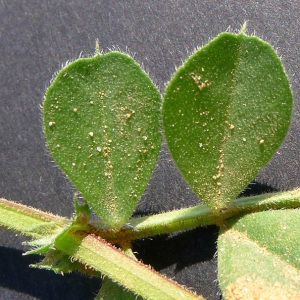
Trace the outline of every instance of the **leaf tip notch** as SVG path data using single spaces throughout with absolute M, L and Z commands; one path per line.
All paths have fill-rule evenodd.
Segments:
M 100 40 L 96 39 L 95 44 L 95 55 L 93 56 L 97 56 L 101 55 L 99 43 L 99 41 Z
M 240 34 L 246 34 L 247 25 L 247 21 L 246 20 L 242 26 L 241 31 L 240 29 Z

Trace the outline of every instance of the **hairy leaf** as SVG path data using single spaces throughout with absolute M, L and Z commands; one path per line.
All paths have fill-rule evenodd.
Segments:
M 108 224 L 118 230 L 130 217 L 145 189 L 156 164 L 161 146 L 160 113 L 161 98 L 159 92 L 148 76 L 132 58 L 119 52 L 111 52 L 104 55 L 97 54 L 91 58 L 78 59 L 61 70 L 47 91 L 44 104 L 44 125 L 48 146 L 56 161 L 88 202 L 92 209 Z
M 230 203 L 250 182 L 272 157 L 282 142 L 287 132 L 289 126 L 292 108 L 292 96 L 289 82 L 278 56 L 270 45 L 256 37 L 241 34 L 225 33 L 221 34 L 207 45 L 193 54 L 178 70 L 166 89 L 163 107 L 163 118 L 166 137 L 171 154 L 185 178 L 199 197 L 216 212 Z
M 275 211 L 268 211 L 250 214 L 243 217 L 230 219 L 226 224 L 229 228 L 221 230 L 218 242 L 218 268 L 220 285 L 226 299 L 257 299 L 260 297 L 264 299 L 300 299 L 300 232 L 299 228 L 300 210 L 277 210 Z

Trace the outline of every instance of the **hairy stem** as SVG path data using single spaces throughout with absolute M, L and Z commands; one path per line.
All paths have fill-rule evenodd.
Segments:
M 36 238 L 40 238 L 46 235 L 60 231 L 63 228 L 67 226 L 70 222 L 68 219 L 48 213 L 41 211 L 37 209 L 20 204 L 15 202 L 0 198 L 0 225 L 8 228 L 12 230 L 15 230 L 32 237 Z
M 103 238 L 113 243 L 119 240 L 132 240 L 189 229 L 195 228 L 201 226 L 205 226 L 222 223 L 222 221 L 234 216 L 241 214 L 270 210 L 289 208 L 300 208 L 300 189 L 297 190 L 267 194 L 236 199 L 231 204 L 231 205 L 223 209 L 217 214 L 215 213 L 205 205 L 199 205 L 194 207 L 182 209 L 150 216 L 131 219 L 124 229 L 118 232 L 114 232 L 110 230 L 102 230 L 92 225 L 93 229 Z
M 96 236 L 82 232 L 77 232 L 73 234 L 69 232 L 64 237 L 64 239 L 56 242 L 55 247 L 71 256 L 74 260 L 78 260 L 79 262 L 99 271 L 120 284 L 137 294 L 148 299 L 159 299 L 205 299 L 187 290 L 172 280 L 167 278 L 145 265 L 135 259 L 130 257 L 123 252 L 108 243 L 104 240 Z
M 182 295 L 187 299 L 196 299 L 196 296 L 170 280 L 150 269 L 135 259 L 130 247 L 130 241 L 150 236 L 214 224 L 220 224 L 225 220 L 236 215 L 275 209 L 300 208 L 300 188 L 293 191 L 262 195 L 237 199 L 217 214 L 204 205 L 174 211 L 151 216 L 131 219 L 120 231 L 116 232 L 104 226 L 97 226 L 94 222 L 80 230 L 63 229 L 72 224 L 70 220 L 0 198 L 0 225 L 23 233 L 36 238 L 41 238 L 46 235 L 52 234 L 57 235 L 55 242 L 55 248 L 65 253 L 86 266 L 101 272 L 134 292 L 148 298 L 163 299 L 179 299 L 177 295 Z M 119 250 L 108 242 L 120 244 L 124 251 Z
M 292 191 L 273 193 L 236 199 L 227 207 L 223 209 L 217 214 L 204 205 L 199 205 L 194 207 L 177 210 L 159 214 L 131 219 L 120 231 L 116 232 L 101 223 L 92 222 L 90 225 L 90 230 L 93 234 L 97 234 L 109 242 L 124 245 L 133 240 L 163 234 L 209 225 L 218 224 L 231 217 L 241 214 L 277 209 L 300 208 L 300 188 Z M 30 236 L 34 236 L 33 227 L 49 224 L 55 224 L 55 226 L 62 228 L 68 224 L 69 220 L 64 218 L 40 211 L 36 209 L 0 198 L 0 214 L 1 216 L 0 225 L 19 231 Z

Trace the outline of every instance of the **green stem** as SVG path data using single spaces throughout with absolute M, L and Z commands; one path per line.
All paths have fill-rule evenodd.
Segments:
M 182 209 L 150 216 L 136 218 L 132 218 L 120 231 L 116 232 L 107 228 L 103 223 L 99 224 L 94 222 L 90 224 L 90 231 L 100 236 L 109 242 L 114 243 L 125 244 L 133 240 L 182 230 L 191 229 L 201 226 L 206 226 L 220 223 L 224 220 L 237 215 L 274 209 L 300 208 L 300 188 L 296 190 L 255 196 L 235 199 L 232 203 L 217 214 L 204 205 L 199 205 L 194 207 Z M 64 218 L 40 211 L 36 209 L 0 198 L 0 225 L 16 230 L 28 235 L 34 236 L 31 229 L 39 226 L 53 223 L 60 228 L 64 228 L 70 221 Z
M 8 228 L 12 230 L 15 230 L 32 237 L 37 238 L 41 238 L 46 235 L 50 235 L 52 231 L 52 233 L 59 232 L 63 228 L 67 226 L 70 222 L 68 219 L 48 213 L 41 211 L 37 209 L 20 204 L 15 202 L 0 198 L 0 225 Z
M 300 188 L 293 191 L 262 195 L 237 199 L 229 206 L 218 213 L 214 213 L 207 207 L 203 205 L 145 217 L 132 219 L 118 232 L 97 227 L 95 223 L 90 224 L 90 228 L 86 227 L 90 232 L 79 230 L 62 230 L 71 224 L 69 220 L 0 198 L 0 225 L 19 231 L 30 236 L 41 238 L 51 233 L 59 234 L 55 240 L 55 248 L 67 254 L 85 265 L 101 272 L 136 293 L 150 299 L 178 299 L 179 295 L 183 295 L 187 299 L 197 299 L 195 295 L 183 289 L 175 283 L 149 268 L 108 243 L 113 242 L 120 244 L 129 255 L 133 254 L 127 251 L 131 240 L 203 226 L 214 224 L 219 224 L 230 217 L 247 213 L 276 209 L 300 208 Z M 82 217 L 77 219 L 81 221 Z
M 70 233 L 70 232 L 66 234 L 62 240 L 56 241 L 55 247 L 62 251 L 81 263 L 97 270 L 106 275 L 113 280 L 126 287 L 126 288 L 147 299 L 175 299 L 205 299 L 185 289 L 175 282 L 167 278 L 145 265 L 135 259 L 130 257 L 123 252 L 108 243 L 99 237 L 83 232 Z
M 133 252 L 131 247 L 131 243 L 127 243 L 121 246 L 122 251 L 130 257 L 134 259 L 137 259 Z
M 224 220 L 237 215 L 274 209 L 300 208 L 300 189 L 296 190 L 248 197 L 235 199 L 231 205 L 221 211 L 217 214 L 204 205 L 199 205 L 194 207 L 182 209 L 150 216 L 131 219 L 124 230 L 118 232 L 114 232 L 110 230 L 102 230 L 97 227 L 92 225 L 92 230 L 103 238 L 114 244 L 117 240 L 133 240 L 182 230 L 191 229 L 201 226 L 206 226 L 220 223 Z

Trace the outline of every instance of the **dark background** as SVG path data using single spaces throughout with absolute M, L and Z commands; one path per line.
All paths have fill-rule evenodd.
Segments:
M 255 33 L 272 44 L 280 55 L 290 78 L 295 100 L 292 124 L 285 142 L 269 164 L 249 187 L 247 193 L 256 193 L 262 190 L 283 190 L 298 187 L 300 170 L 299 161 L 300 134 L 299 130 L 299 70 L 300 66 L 299 49 L 299 19 L 300 1 L 186 1 L 174 0 L 112 1 L 96 0 L 92 1 L 74 0 L 70 1 L 42 0 L 0 0 L 0 196 L 71 218 L 73 211 L 72 199 L 75 190 L 54 163 L 45 146 L 40 105 L 43 101 L 43 95 L 53 74 L 68 60 L 73 60 L 80 56 L 88 56 L 94 54 L 95 40 L 99 39 L 101 48 L 105 50 L 116 48 L 131 54 L 140 62 L 163 93 L 167 82 L 174 72 L 195 48 L 204 44 L 221 32 L 227 30 L 239 30 L 244 22 L 248 21 L 247 34 Z M 157 269 L 202 294 L 209 299 L 218 299 L 216 248 L 217 228 L 209 227 L 171 236 L 162 236 L 137 242 L 134 248 L 145 263 L 150 263 Z M 26 238 L 0 228 L 0 299 L 93 299 L 100 285 L 99 281 L 76 274 L 61 276 L 47 271 L 30 269 L 28 265 L 37 261 L 37 256 L 21 257 L 22 252 L 27 248 L 21 244 Z M 139 213 L 157 212 L 194 205 L 199 201 L 184 182 L 164 146 L 157 169 L 138 208 Z

